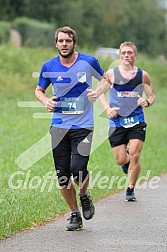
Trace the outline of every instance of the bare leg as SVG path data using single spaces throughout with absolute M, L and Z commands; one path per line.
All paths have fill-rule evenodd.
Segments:
M 76 191 L 72 182 L 71 183 L 71 184 L 66 187 L 62 188 L 61 187 L 61 192 L 72 213 L 71 214 L 68 220 L 69 221 L 67 225 L 66 224 L 66 229 L 71 231 L 76 230 L 80 230 L 83 226 L 82 220 L 79 209 L 78 208 L 76 196 Z
M 140 155 L 143 145 L 143 141 L 137 139 L 133 139 L 129 141 L 129 150 L 130 162 L 128 172 L 129 179 L 128 186 L 130 187 L 134 187 L 136 183 L 141 169 L 140 160 Z
M 125 144 L 113 148 L 113 151 L 115 159 L 118 165 L 120 165 L 128 163 L 130 161 L 128 172 L 129 179 L 128 184 L 129 187 L 134 187 L 138 178 L 141 169 L 140 160 L 140 155 L 143 145 L 143 141 L 142 141 L 138 139 L 133 139 L 129 141 L 129 155 L 126 151 L 126 145 L 123 145 Z
M 61 188 L 60 190 L 63 197 L 71 210 L 71 211 L 75 211 L 74 210 L 78 209 L 77 201 L 76 196 L 76 191 L 73 184 L 71 182 L 70 186 Z
M 71 183 L 70 185 L 66 187 L 62 187 L 60 190 L 63 197 L 71 210 L 72 211 L 76 210 L 77 209 L 78 209 L 77 201 L 76 196 L 76 191 L 73 184 Z M 86 193 L 89 182 L 89 177 L 87 177 L 85 181 L 81 184 L 79 184 L 76 180 L 75 182 L 79 187 L 81 193 Z
M 87 192 L 87 190 L 89 183 L 89 173 L 88 175 L 82 183 L 75 180 L 75 182 L 78 186 L 81 194 L 82 192 L 83 194 Z
M 124 144 L 122 145 L 120 145 L 113 148 L 113 153 L 116 161 L 118 165 L 122 165 L 128 163 L 129 161 L 129 156 L 127 152 L 126 151 L 126 145 Z

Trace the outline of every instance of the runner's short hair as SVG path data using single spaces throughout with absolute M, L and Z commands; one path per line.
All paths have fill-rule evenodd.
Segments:
M 129 41 L 125 42 L 121 44 L 119 50 L 119 54 L 121 51 L 122 47 L 127 46 L 131 47 L 133 50 L 136 56 L 137 54 L 137 48 L 135 44 L 132 42 Z
M 58 36 L 58 35 L 60 32 L 67 33 L 69 36 L 70 37 L 72 38 L 74 43 L 78 42 L 77 41 L 77 35 L 75 31 L 75 29 L 74 31 L 71 27 L 67 26 L 63 26 L 65 27 L 58 28 L 55 33 L 55 41 L 57 44 Z

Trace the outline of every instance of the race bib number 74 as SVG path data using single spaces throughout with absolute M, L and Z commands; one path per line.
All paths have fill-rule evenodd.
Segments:
M 62 114 L 80 114 L 84 113 L 84 98 L 82 97 L 76 97 L 72 98 L 74 97 L 67 98 L 64 97 L 60 98 L 60 99 L 62 111 Z

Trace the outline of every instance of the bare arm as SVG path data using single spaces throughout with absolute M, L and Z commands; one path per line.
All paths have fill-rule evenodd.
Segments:
M 108 102 L 105 94 L 101 94 L 99 97 L 99 99 L 101 103 L 103 106 L 103 107 L 107 114 L 109 118 L 112 118 L 117 117 L 118 114 L 117 111 L 118 110 L 120 109 L 117 107 L 110 107 L 109 103 Z
M 57 104 L 57 102 L 55 102 L 56 97 L 57 98 L 56 96 L 51 96 L 53 97 L 48 98 L 45 93 L 45 89 L 44 89 L 38 85 L 37 86 L 35 90 L 35 95 L 38 100 L 42 103 L 49 112 L 53 112 L 54 110 L 54 108 Z
M 99 96 L 99 99 L 101 103 L 109 118 L 112 118 L 117 117 L 118 114 L 117 111 L 119 108 L 115 107 L 110 107 L 109 102 L 107 100 L 106 95 L 107 94 L 103 93 Z M 107 78 L 109 81 L 111 85 L 110 87 L 112 88 L 113 78 L 113 70 L 111 69 L 107 71 L 106 74 Z
M 109 89 L 111 84 L 110 83 L 108 78 L 107 80 L 107 76 L 108 75 L 104 74 L 99 82 L 97 87 L 96 90 L 91 89 L 87 89 L 88 93 L 88 97 L 89 101 L 95 102 L 98 97 L 103 93 L 106 93 Z
M 138 105 L 144 107 L 148 107 L 152 105 L 154 103 L 155 99 L 155 95 L 154 95 L 150 80 L 150 77 L 148 73 L 144 71 L 143 75 L 143 79 L 144 91 L 146 95 L 147 98 L 145 99 L 139 96 L 138 103 Z

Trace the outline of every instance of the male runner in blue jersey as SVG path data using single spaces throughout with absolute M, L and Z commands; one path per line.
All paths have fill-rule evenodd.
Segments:
M 79 187 L 79 194 L 82 207 L 83 216 L 87 221 L 93 217 L 95 210 L 88 190 L 89 178 L 89 173 L 87 169 L 91 146 L 94 122 L 93 117 L 93 104 L 88 99 L 88 93 L 91 97 L 92 87 L 92 77 L 95 77 L 98 81 L 103 79 L 104 71 L 100 66 L 96 58 L 90 55 L 80 53 L 75 51 L 77 40 L 77 36 L 75 31 L 69 27 L 58 28 L 55 34 L 55 40 L 59 55 L 45 62 L 42 67 L 37 87 L 36 86 L 35 94 L 39 101 L 41 101 L 49 112 L 53 112 L 53 116 L 50 130 L 52 143 L 53 156 L 61 192 L 71 211 L 69 222 L 66 226 L 67 230 L 79 230 L 83 225 L 81 215 L 77 203 L 76 192 L 73 184 L 71 180 L 71 174 L 73 177 L 75 182 Z M 51 83 L 53 87 L 54 95 L 50 99 L 46 96 L 45 91 Z
M 109 139 L 117 164 L 121 165 L 124 173 L 128 173 L 128 187 L 126 191 L 126 201 L 135 201 L 136 199 L 134 192 L 134 188 L 138 178 L 141 168 L 139 159 L 146 133 L 146 125 L 144 117 L 143 108 L 148 108 L 154 103 L 155 97 L 150 82 L 149 74 L 145 71 L 135 66 L 135 61 L 137 54 L 137 49 L 134 43 L 130 42 L 125 42 L 120 45 L 119 57 L 120 56 L 121 65 L 113 69 L 109 69 L 106 73 L 108 79 L 111 85 L 109 96 L 109 104 L 104 93 L 99 98 L 109 118 Z M 145 92 L 146 98 L 142 98 L 143 91 Z M 127 150 L 127 144 L 129 144 L 129 150 Z

